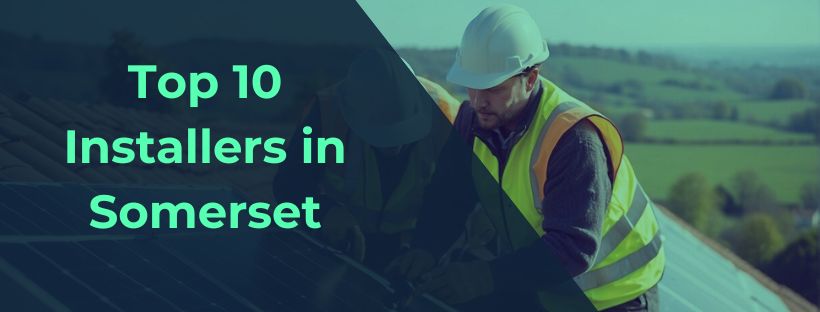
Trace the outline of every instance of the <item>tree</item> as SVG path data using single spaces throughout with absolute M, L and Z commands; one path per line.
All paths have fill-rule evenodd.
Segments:
M 725 102 L 721 101 L 713 105 L 712 110 L 712 118 L 718 120 L 730 119 L 732 112 L 732 106 L 731 106 Z
M 816 107 L 807 109 L 801 112 L 794 113 L 790 115 L 788 127 L 791 131 L 810 133 L 815 134 L 815 138 L 820 142 L 820 107 Z
M 733 105 L 731 110 L 730 119 L 733 121 L 738 121 L 739 119 L 739 111 L 736 105 Z
M 584 80 L 581 74 L 571 66 L 565 65 L 562 72 L 562 81 L 567 84 L 571 86 L 580 87 L 584 87 Z
M 715 189 L 714 192 L 716 196 L 716 200 L 719 208 L 727 215 L 736 217 L 742 215 L 742 211 L 735 201 L 732 194 L 727 188 L 722 185 L 718 185 Z
M 759 268 L 763 268 L 784 245 L 784 238 L 778 229 L 776 221 L 769 215 L 761 213 L 748 214 L 732 229 L 726 234 L 726 239 L 733 251 L 739 256 L 751 264 Z
M 773 211 L 777 206 L 777 200 L 772 190 L 765 184 L 760 179 L 756 172 L 750 170 L 746 170 L 737 173 L 733 178 L 731 184 L 735 197 L 737 205 L 742 214 L 753 212 L 764 212 Z
M 816 305 L 820 303 L 820 283 L 818 283 L 817 278 L 820 274 L 820 252 L 818 252 L 818 238 L 820 232 L 817 228 L 802 235 L 774 257 L 768 266 L 766 271 L 768 275 L 778 282 L 787 286 L 798 293 L 802 296 Z
M 618 52 L 618 59 L 623 62 L 628 63 L 632 61 L 631 56 L 629 52 L 623 49 L 619 49 Z
M 785 78 L 780 80 L 776 83 L 772 89 L 770 96 L 773 99 L 800 99 L 806 97 L 806 91 L 803 83 L 799 80 L 792 78 Z
M 639 50 L 636 57 L 638 63 L 644 65 L 651 65 L 651 64 L 653 60 L 653 56 L 647 52 L 642 50 Z
M 648 119 L 643 113 L 639 112 L 635 112 L 624 115 L 621 121 L 619 125 L 619 129 L 624 139 L 628 141 L 638 141 L 644 138 L 645 133 L 647 127 Z
M 707 179 L 701 173 L 690 173 L 679 178 L 670 190 L 669 194 L 668 205 L 671 211 L 688 223 L 700 231 L 709 235 L 714 234 L 714 230 L 711 226 L 710 218 L 718 214 L 715 196 L 712 189 L 708 185 Z
M 812 183 L 806 183 L 801 187 L 800 196 L 802 208 L 808 210 L 820 210 L 820 183 L 816 182 Z

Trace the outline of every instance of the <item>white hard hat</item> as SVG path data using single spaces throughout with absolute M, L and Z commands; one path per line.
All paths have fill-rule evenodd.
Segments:
M 468 25 L 465 31 L 453 65 L 447 75 L 447 80 L 452 83 L 474 89 L 486 89 L 498 85 L 527 68 L 545 61 L 549 55 L 547 44 L 533 18 L 521 8 L 511 5 L 500 5 L 489 7 L 481 11 Z

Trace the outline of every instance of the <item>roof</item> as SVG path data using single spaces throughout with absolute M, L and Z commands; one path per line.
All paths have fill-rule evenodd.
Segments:
M 161 113 L 107 105 L 93 105 L 35 98 L 16 101 L 0 93 L 0 180 L 23 182 L 74 182 L 143 185 L 149 184 L 204 185 L 227 185 L 243 191 L 244 195 L 253 200 L 269 200 L 273 198 L 272 183 L 277 166 L 249 166 L 242 164 L 228 165 L 220 164 L 198 165 L 189 164 L 116 166 L 107 164 L 69 165 L 65 164 L 65 129 L 74 129 L 81 133 L 86 133 L 106 138 L 135 136 L 134 129 L 151 129 L 155 136 L 168 136 L 184 134 L 187 126 L 212 129 L 212 133 L 229 136 L 236 136 L 249 133 L 283 133 L 283 127 L 234 121 L 196 119 L 190 115 Z
M 54 310 L 167 311 L 171 310 L 202 311 L 388 311 L 387 304 L 400 292 L 391 283 L 338 252 L 323 246 L 301 232 L 290 230 L 237 230 L 229 232 L 198 229 L 114 230 L 101 233 L 87 226 L 75 207 L 81 207 L 93 194 L 111 192 L 113 188 L 126 199 L 185 201 L 193 199 L 239 201 L 234 193 L 222 188 L 168 186 L 158 187 L 111 186 L 68 183 L 16 183 L 0 182 L 0 271 L 0 291 L 16 299 L 3 302 L 2 307 L 11 311 Z M 452 311 L 447 306 L 427 295 L 419 295 L 403 311 Z
M 664 244 L 667 257 L 666 271 L 660 285 L 661 299 L 664 305 L 670 304 L 678 308 L 671 310 L 734 311 L 818 311 L 818 308 L 787 287 L 777 283 L 725 247 L 702 234 L 662 206 L 655 205 L 664 238 Z

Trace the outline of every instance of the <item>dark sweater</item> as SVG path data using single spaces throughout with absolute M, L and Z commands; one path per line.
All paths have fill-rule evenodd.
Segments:
M 551 278 L 549 268 L 544 268 L 547 257 L 557 257 L 571 277 L 587 271 L 594 261 L 599 244 L 603 218 L 611 196 L 610 170 L 606 150 L 594 126 L 589 121 L 582 121 L 573 127 L 559 140 L 550 157 L 547 170 L 547 182 L 544 186 L 544 198 L 542 203 L 544 219 L 542 224 L 545 234 L 531 245 L 498 258 L 491 263 L 496 290 L 531 290 L 536 289 Z M 499 132 L 480 129 L 474 120 L 475 114 L 469 103 L 465 102 L 461 107 L 454 126 L 471 147 L 473 139 L 481 139 L 497 157 L 502 168 L 513 146 L 528 129 L 537 108 L 539 98 L 543 88 L 539 87 L 539 91 L 534 93 L 524 110 L 516 128 L 507 138 L 502 138 Z

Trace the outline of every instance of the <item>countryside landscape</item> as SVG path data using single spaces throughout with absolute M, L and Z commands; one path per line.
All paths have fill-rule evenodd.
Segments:
M 820 61 L 799 65 L 740 62 L 695 61 L 657 51 L 629 50 L 557 43 L 551 45 L 551 56 L 542 67 L 544 76 L 606 115 L 618 125 L 626 141 L 626 151 L 644 188 L 654 200 L 707 236 L 726 247 L 777 281 L 790 287 L 810 301 L 818 303 L 818 282 L 804 276 L 820 276 L 817 247 L 820 195 Z M 147 110 L 174 111 L 175 104 L 145 106 L 116 96 L 131 87 L 129 78 L 110 75 L 129 75 L 121 70 L 123 64 L 156 63 L 166 70 L 195 71 L 203 61 L 188 56 L 194 51 L 209 51 L 209 62 L 225 64 L 223 75 L 230 75 L 231 50 L 250 51 L 243 57 L 261 63 L 268 62 L 278 48 L 276 44 L 261 42 L 240 42 L 206 39 L 158 45 L 145 44 L 138 35 L 126 31 L 112 34 L 109 42 L 100 44 L 70 43 L 0 32 L 4 48 L 0 50 L 0 94 L 15 98 L 31 96 L 96 105 L 109 104 Z M 456 50 L 404 48 L 397 51 L 419 75 L 440 83 L 461 101 L 466 99 L 465 91 L 447 83 L 444 78 L 453 60 Z M 299 85 L 330 85 L 335 81 L 306 81 L 292 74 L 286 82 L 292 84 L 281 96 L 281 107 L 249 106 L 245 111 L 257 110 L 253 117 L 265 122 L 285 125 L 294 121 L 281 119 L 282 113 L 313 96 L 300 91 Z M 296 67 L 305 56 L 322 57 L 319 48 L 305 46 L 301 55 L 276 55 L 279 64 Z M 202 110 L 211 110 L 215 118 L 228 118 L 233 110 L 203 105 Z M 284 72 L 300 72 L 301 68 L 279 68 Z M 213 102 L 233 100 L 213 98 Z
M 553 43 L 550 57 L 542 66 L 543 75 L 576 97 L 597 109 L 615 122 L 626 140 L 626 153 L 631 160 L 643 186 L 652 198 L 697 229 L 780 282 L 790 286 L 810 301 L 818 303 L 818 282 L 804 276 L 818 276 L 817 241 L 818 212 L 820 192 L 820 65 L 762 65 L 757 63 L 697 62 L 663 53 Z M 445 82 L 445 76 L 455 54 L 455 49 L 407 49 L 397 50 L 413 67 L 416 73 L 441 83 L 460 100 L 466 100 L 466 92 Z

